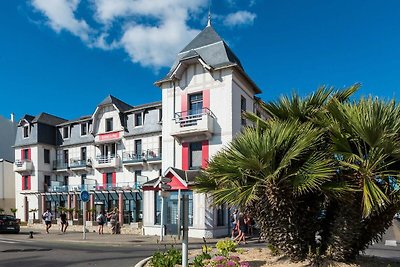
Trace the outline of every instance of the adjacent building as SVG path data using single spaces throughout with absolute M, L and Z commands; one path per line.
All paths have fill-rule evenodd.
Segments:
M 112 96 L 108 96 L 96 108 L 94 113 L 71 121 L 43 113 L 35 117 L 27 115 L 19 121 L 14 153 L 18 160 L 15 166 L 18 215 L 25 220 L 29 219 L 28 209 L 36 208 L 41 212 L 47 208 L 56 213 L 58 205 L 76 209 L 70 217 L 77 219 L 77 209 L 81 207 L 79 192 L 83 189 L 90 191 L 90 200 L 88 204 L 89 218 L 94 219 L 99 210 L 109 210 L 116 207 L 120 211 L 118 220 L 124 224 L 140 221 L 145 235 L 161 234 L 162 196 L 165 204 L 164 226 L 167 234 L 177 234 L 181 215 L 179 197 L 185 194 L 189 196 L 189 235 L 193 237 L 213 237 L 227 235 L 229 231 L 229 212 L 227 206 L 213 207 L 206 195 L 193 192 L 191 188 L 200 169 L 206 167 L 210 158 L 235 137 L 248 122 L 241 114 L 245 111 L 259 112 L 257 94 L 262 92 L 246 73 L 238 58 L 213 28 L 209 22 L 206 28 L 195 37 L 178 55 L 169 73 L 154 84 L 161 89 L 162 101 L 138 106 L 132 106 Z M 161 194 L 160 177 L 170 177 L 168 193 Z

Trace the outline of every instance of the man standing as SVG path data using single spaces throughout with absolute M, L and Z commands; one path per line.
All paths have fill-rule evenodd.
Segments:
M 46 233 L 49 233 L 49 230 L 51 227 L 52 214 L 48 208 L 46 211 L 46 212 L 43 213 L 42 218 L 44 219 L 46 227 Z
M 232 230 L 231 235 L 231 239 L 235 239 L 235 232 L 238 231 L 237 224 L 238 226 L 238 211 L 236 208 L 231 216 L 231 224 Z

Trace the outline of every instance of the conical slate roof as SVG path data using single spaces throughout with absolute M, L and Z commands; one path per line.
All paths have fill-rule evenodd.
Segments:
M 180 53 L 186 52 L 192 50 L 212 44 L 223 41 L 222 39 L 213 28 L 212 26 L 207 26 L 204 30 L 199 33 L 185 48 L 180 51 Z

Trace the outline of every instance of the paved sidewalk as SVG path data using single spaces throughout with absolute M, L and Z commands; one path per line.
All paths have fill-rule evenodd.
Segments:
M 8 235 L 9 238 L 20 240 L 27 240 L 27 239 L 41 242 L 58 243 L 62 242 L 71 243 L 77 243 L 109 246 L 111 245 L 115 246 L 140 245 L 155 245 L 159 244 L 174 245 L 174 244 L 178 245 L 182 242 L 175 236 L 165 236 L 162 242 L 159 241 L 159 236 L 148 236 L 128 234 L 113 235 L 109 234 L 100 235 L 95 232 L 90 232 L 86 233 L 86 238 L 84 241 L 82 232 L 72 231 L 68 231 L 63 235 L 57 227 L 50 229 L 50 233 L 46 234 L 44 229 L 40 230 L 26 227 L 21 227 L 21 232 L 17 235 Z M 190 238 L 189 243 L 193 245 L 197 245 L 201 246 L 203 243 L 203 239 L 195 238 Z M 207 243 L 214 244 L 223 238 L 218 239 L 206 239 Z M 29 239 L 29 232 L 34 231 L 33 239 Z

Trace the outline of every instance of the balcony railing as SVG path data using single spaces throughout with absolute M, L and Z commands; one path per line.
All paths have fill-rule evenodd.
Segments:
M 190 126 L 197 125 L 197 121 L 202 120 L 203 115 L 208 115 L 214 118 L 215 118 L 215 116 L 209 108 L 203 108 L 201 109 L 189 110 L 175 113 L 175 118 L 176 123 L 179 123 L 181 127 L 186 127 Z
M 158 148 L 154 149 L 148 149 L 143 151 L 139 153 L 137 153 L 129 151 L 124 152 L 123 155 L 122 160 L 124 164 L 128 164 L 143 163 L 143 161 L 150 161 L 148 162 L 156 161 L 160 161 L 162 158 L 162 152 L 161 148 Z
M 142 162 L 144 158 L 145 154 L 144 152 L 139 152 L 137 153 L 129 151 L 125 151 L 127 152 L 123 152 L 123 156 L 122 159 L 123 163 L 129 163 Z
M 140 181 L 142 182 L 125 182 L 113 183 L 101 184 L 95 183 L 97 184 L 73 185 L 57 185 L 51 186 L 48 188 L 48 192 L 79 192 L 83 190 L 93 191 L 102 190 L 139 190 L 145 181 Z
M 53 163 L 53 169 L 56 170 L 64 170 L 69 168 L 69 166 L 68 162 L 67 162 L 63 159 L 61 160 L 54 160 Z
M 146 152 L 146 159 L 148 162 L 153 161 L 158 161 L 162 160 L 162 149 L 160 148 L 156 148 L 158 149 L 148 149 Z
M 88 159 L 70 159 L 70 167 L 71 169 L 76 168 L 87 168 L 92 166 L 92 162 L 90 158 Z
M 117 155 L 106 155 L 108 156 L 102 155 L 97 155 L 96 157 L 95 164 L 94 168 L 115 168 L 119 167 L 120 163 L 120 157 Z
M 19 160 L 16 160 L 14 164 L 14 171 L 17 172 L 29 172 L 33 170 L 33 164 L 31 160 L 27 159 L 23 159 Z

